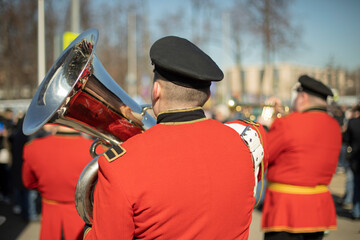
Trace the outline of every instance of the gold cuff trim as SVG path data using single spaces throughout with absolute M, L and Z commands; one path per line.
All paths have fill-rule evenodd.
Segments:
M 267 188 L 270 190 L 278 192 L 294 194 L 315 194 L 324 193 L 329 191 L 327 186 L 325 185 L 318 185 L 314 187 L 301 186 L 285 184 L 272 182 L 268 182 L 268 184 Z

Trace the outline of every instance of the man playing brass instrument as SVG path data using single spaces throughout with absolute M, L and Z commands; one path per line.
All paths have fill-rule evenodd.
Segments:
M 341 132 L 340 127 L 336 120 L 327 114 L 327 97 L 332 95 L 331 90 L 322 83 L 308 76 L 302 76 L 298 79 L 300 84 L 297 90 L 297 94 L 294 104 L 295 112 L 284 117 L 275 119 L 268 133 L 269 151 L 269 159 L 267 175 L 268 184 L 263 207 L 262 228 L 265 233 L 265 239 L 322 239 L 324 231 L 330 229 L 336 229 L 336 214 L 333 200 L 327 186 L 336 170 L 341 146 Z
M 95 188 L 92 226 L 85 226 L 84 239 L 229 239 L 247 239 L 255 200 L 253 193 L 257 175 L 254 170 L 257 159 L 253 159 L 248 147 L 237 131 L 215 120 L 206 118 L 202 107 L 209 98 L 211 81 L 221 81 L 224 75 L 213 60 L 195 45 L 185 39 L 169 36 L 156 41 L 149 52 L 154 68 L 154 80 L 152 90 L 152 102 L 157 124 L 141 134 L 135 135 L 120 145 L 113 147 L 99 158 L 98 182 Z M 253 124 L 243 131 L 244 135 L 255 132 Z M 262 150 L 262 146 L 255 148 Z

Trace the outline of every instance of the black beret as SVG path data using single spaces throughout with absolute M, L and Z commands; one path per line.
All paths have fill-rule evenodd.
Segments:
M 326 100 L 328 96 L 333 96 L 333 93 L 330 88 L 325 85 L 321 82 L 310 77 L 306 75 L 303 75 L 299 77 L 300 86 L 298 90 L 299 91 L 303 91 L 311 95 L 313 95 L 321 98 L 325 100 Z
M 205 53 L 195 45 L 186 39 L 174 36 L 167 36 L 156 41 L 152 46 L 150 50 L 150 56 L 152 63 L 155 67 L 154 71 L 158 72 L 162 76 L 167 80 L 182 86 L 194 88 L 210 87 L 212 81 L 218 81 L 222 80 L 224 76 L 223 73 L 214 61 Z

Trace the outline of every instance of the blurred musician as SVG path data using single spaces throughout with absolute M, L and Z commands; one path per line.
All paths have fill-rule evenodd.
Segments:
M 37 189 L 42 197 L 41 224 L 40 239 L 61 239 L 62 236 L 65 240 L 77 239 L 82 239 L 83 235 L 83 221 L 78 214 L 76 209 L 74 200 L 76 183 L 82 171 L 92 158 L 89 151 L 92 141 L 91 139 L 83 137 L 80 133 L 66 127 L 54 126 L 50 126 L 56 133 L 40 138 L 36 138 L 25 145 L 23 157 L 24 161 L 22 172 L 23 182 L 26 187 L 30 189 Z
M 275 119 L 267 135 L 269 144 L 269 157 L 267 177 L 268 183 L 263 207 L 262 224 L 262 229 L 265 233 L 265 239 L 322 239 L 324 231 L 330 229 L 336 229 L 336 215 L 334 203 L 330 192 L 327 187 L 336 171 L 338 158 L 341 146 L 341 131 L 338 122 L 327 113 L 327 97 L 333 95 L 331 90 L 319 81 L 307 76 L 300 76 L 294 107 L 295 112 L 284 117 Z

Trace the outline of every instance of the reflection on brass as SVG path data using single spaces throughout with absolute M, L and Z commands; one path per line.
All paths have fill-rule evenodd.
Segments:
M 98 165 L 97 160 L 100 155 L 96 154 L 96 146 L 100 144 L 117 145 L 129 138 L 144 131 L 156 124 L 155 118 L 149 114 L 139 105 L 111 78 L 95 55 L 95 48 L 99 32 L 95 29 L 89 29 L 78 36 L 62 54 L 47 74 L 36 93 L 28 109 L 24 122 L 23 129 L 24 133 L 28 135 L 32 134 L 48 123 L 69 127 L 99 139 L 90 149 L 91 154 L 94 158 L 83 171 L 77 183 L 75 195 L 75 205 L 80 216 L 86 224 L 91 224 L 93 200 L 93 193 L 97 180 Z
M 120 111 L 122 115 L 132 123 L 134 123 L 140 126 L 142 126 L 144 125 L 141 120 L 144 117 L 140 114 L 142 113 L 136 113 L 132 111 L 132 109 L 127 106 L 124 105 L 120 107 Z

